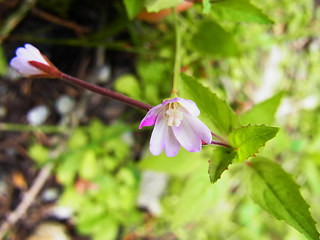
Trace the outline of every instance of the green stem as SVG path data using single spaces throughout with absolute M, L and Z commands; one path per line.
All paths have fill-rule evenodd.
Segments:
M 0 131 L 8 131 L 27 132 L 35 132 L 54 133 L 65 133 L 68 129 L 69 128 L 58 126 L 51 126 L 45 125 L 37 126 L 33 126 L 25 124 L 21 124 L 7 123 L 1 122 L 0 125 Z
M 174 21 L 175 33 L 176 42 L 175 57 L 174 68 L 173 81 L 172 92 L 171 96 L 174 97 L 178 96 L 179 88 L 180 73 L 181 61 L 181 35 L 178 24 L 178 17 L 176 12 L 174 8 L 172 8 L 172 13 Z

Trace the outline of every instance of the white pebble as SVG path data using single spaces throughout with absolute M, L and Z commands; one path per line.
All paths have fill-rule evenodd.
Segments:
M 31 109 L 27 114 L 27 119 L 30 124 L 36 126 L 36 125 L 40 125 L 44 123 L 48 117 L 49 113 L 49 111 L 47 107 L 43 105 L 39 105 Z
M 56 105 L 56 109 L 58 112 L 59 113 L 63 115 L 68 113 L 72 111 L 74 107 L 75 103 L 75 102 L 72 98 L 67 95 L 62 95 L 57 101 L 55 107 Z

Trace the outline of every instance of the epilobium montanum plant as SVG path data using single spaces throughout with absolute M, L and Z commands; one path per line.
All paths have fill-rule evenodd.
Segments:
M 43 77 L 56 78 L 116 100 L 148 112 L 141 122 L 139 128 L 155 125 L 150 140 L 150 152 L 154 155 L 159 155 L 163 150 L 168 157 L 173 157 L 177 155 L 181 146 L 190 152 L 198 152 L 202 149 L 202 145 L 217 145 L 211 148 L 213 155 L 209 165 L 209 174 L 211 182 L 215 183 L 229 166 L 235 162 L 240 163 L 246 161 L 247 164 L 242 164 L 243 168 L 246 173 L 245 181 L 250 197 L 266 211 L 278 219 L 285 221 L 302 233 L 309 239 L 319 239 L 319 234 L 315 226 L 315 222 L 311 216 L 308 205 L 301 195 L 298 186 L 291 177 L 278 164 L 263 157 L 255 157 L 260 147 L 264 146 L 266 142 L 275 137 L 279 128 L 262 125 L 254 125 L 242 126 L 238 117 L 226 102 L 222 100 L 192 77 L 180 74 L 181 56 L 181 39 L 177 17 L 175 11 L 172 11 L 174 18 L 176 45 L 173 82 L 171 96 L 160 104 L 154 107 L 121 94 L 89 83 L 61 72 L 37 49 L 28 43 L 24 48 L 17 48 L 16 55 L 9 64 L 25 77 Z M 217 31 L 224 33 L 223 29 L 210 20 L 202 24 L 203 29 L 197 34 L 201 37 L 194 39 L 206 38 L 212 40 L 211 36 L 203 35 L 205 30 L 214 25 Z M 180 98 L 180 77 L 182 77 L 183 90 L 182 94 L 186 95 L 188 99 Z M 203 122 L 198 119 L 201 110 L 204 117 Z M 213 129 L 219 132 L 223 137 L 211 132 Z M 202 51 L 204 45 L 195 43 Z M 229 39 L 229 35 L 225 33 L 225 40 Z M 249 4 L 250 9 L 257 8 Z M 213 136 L 219 141 L 212 141 Z M 219 49 L 213 48 L 209 51 L 215 51 Z M 261 19 L 267 19 L 263 14 Z M 205 124 L 209 124 L 211 131 Z M 231 41 L 225 41 L 230 45 Z M 163 9 L 154 9 L 158 11 Z

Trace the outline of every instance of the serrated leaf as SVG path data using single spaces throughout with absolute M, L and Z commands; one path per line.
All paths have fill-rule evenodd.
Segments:
M 203 21 L 198 28 L 197 32 L 194 35 L 191 42 L 194 49 L 203 54 L 208 55 L 215 58 L 219 58 L 235 56 L 239 55 L 239 50 L 237 45 L 233 38 L 233 34 L 229 33 L 216 23 L 212 21 Z
M 252 124 L 272 124 L 274 120 L 275 113 L 276 113 L 279 106 L 284 95 L 284 92 L 280 92 L 272 97 L 254 106 L 248 111 L 240 115 L 239 117 L 243 125 Z
M 148 12 L 159 12 L 161 10 L 170 8 L 174 7 L 183 2 L 183 0 L 147 0 L 145 6 Z
M 270 24 L 274 22 L 267 16 L 258 8 L 252 4 L 251 4 L 249 0 L 223 0 L 225 1 L 220 1 L 213 5 L 212 10 L 213 14 L 216 15 L 219 20 L 225 20 L 239 22 L 252 22 L 266 24 Z
M 127 14 L 130 20 L 134 19 L 142 9 L 144 4 L 144 0 L 123 0 L 124 5 L 126 9 Z
M 211 90 L 204 86 L 192 77 L 188 76 L 184 74 L 181 74 L 181 94 L 184 98 L 193 100 L 199 108 L 201 112 L 200 117 L 208 126 L 213 132 L 218 132 L 227 135 L 235 128 L 240 127 L 240 123 L 238 118 L 226 102 L 217 97 Z
M 300 194 L 299 187 L 294 181 L 291 176 L 287 173 L 276 163 L 264 158 L 258 157 L 252 160 L 248 167 L 245 168 L 246 176 L 245 180 L 250 197 L 267 212 L 280 220 L 283 220 L 290 225 L 305 235 L 309 240 L 319 240 L 319 234 L 315 226 L 315 221 L 313 220 L 309 211 L 309 206 Z
M 209 170 L 208 170 L 210 181 L 211 183 L 215 183 L 220 178 L 222 174 L 228 167 L 232 162 L 236 155 L 236 153 L 233 149 L 229 148 L 221 147 L 216 147 L 213 152 L 213 156 L 209 163 Z
M 270 127 L 263 125 L 259 126 L 251 126 L 243 127 L 236 129 L 230 133 L 229 138 L 230 145 L 235 148 L 236 148 L 237 152 L 236 161 L 243 161 L 257 153 L 259 148 L 264 145 L 267 141 L 275 137 L 280 128 Z

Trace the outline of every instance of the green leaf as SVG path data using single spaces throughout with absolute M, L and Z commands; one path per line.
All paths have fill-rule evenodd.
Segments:
M 39 144 L 35 144 L 29 148 L 28 152 L 31 158 L 38 163 L 41 164 L 45 163 L 49 158 L 49 150 L 43 146 Z
M 189 174 L 199 167 L 199 163 L 203 162 L 205 153 L 204 149 L 199 153 L 190 153 L 183 149 L 181 149 L 176 157 L 168 158 L 163 152 L 158 156 L 149 155 L 141 161 L 139 163 L 139 168 L 146 169 L 160 172 L 164 172 L 174 176 L 185 176 Z
M 222 174 L 228 167 L 232 162 L 236 155 L 236 153 L 233 149 L 222 147 L 216 147 L 213 152 L 213 156 L 209 163 L 209 170 L 208 170 L 210 181 L 211 183 L 215 183 L 220 178 Z
M 1 75 L 5 75 L 7 74 L 8 64 L 6 60 L 5 53 L 4 55 L 4 50 L 2 46 L 0 46 L 0 77 Z
M 203 21 L 198 28 L 197 32 L 194 35 L 191 42 L 194 49 L 205 55 L 209 55 L 212 57 L 219 58 L 235 56 L 239 55 L 239 50 L 237 44 L 233 39 L 233 35 L 227 32 L 220 26 L 216 23 L 212 21 Z
M 130 20 L 134 19 L 139 13 L 142 9 L 144 4 L 144 0 L 133 0 L 135 1 L 129 0 L 123 0 L 123 2 L 125 6 L 127 13 L 128 16 Z
M 242 124 L 244 125 L 251 124 L 272 124 L 274 120 L 275 113 L 276 113 L 279 106 L 284 95 L 284 92 L 280 92 L 272 97 L 254 106 L 248 111 L 239 116 Z
M 184 74 L 181 74 L 181 94 L 184 98 L 193 100 L 197 105 L 201 112 L 200 117 L 208 126 L 213 132 L 219 132 L 223 134 L 227 135 L 235 128 L 240 127 L 240 123 L 238 118 L 226 102 L 217 97 L 211 90 L 204 86 L 193 78 Z
M 141 92 L 139 83 L 137 79 L 134 75 L 130 74 L 125 74 L 116 79 L 114 87 L 117 91 L 125 94 L 129 96 L 134 98 L 139 99 L 141 95 Z
M 250 197 L 267 212 L 280 220 L 283 220 L 305 235 L 309 240 L 319 240 L 319 234 L 315 226 L 315 221 L 313 220 L 309 211 L 309 206 L 305 201 L 299 191 L 299 186 L 294 181 L 291 176 L 287 173 L 276 163 L 264 158 L 258 157 L 253 159 L 246 169 L 246 176 L 245 180 Z
M 264 146 L 267 141 L 275 137 L 280 128 L 270 127 L 264 125 L 258 126 L 252 126 L 248 126 L 239 128 L 233 131 L 229 136 L 229 141 L 232 147 L 236 148 L 237 152 L 237 158 L 236 156 L 237 161 L 243 161 L 257 153 L 259 148 L 262 146 Z
M 90 180 L 94 179 L 94 178 L 97 174 L 99 168 L 97 164 L 97 161 L 95 152 L 92 150 L 88 150 L 83 153 L 82 159 L 80 164 L 79 173 L 80 176 L 85 179 Z
M 270 24 L 274 22 L 267 16 L 258 8 L 252 4 L 251 4 L 249 0 L 223 0 L 225 1 L 220 1 L 213 5 L 212 10 L 213 14 L 220 20 L 225 20 L 239 22 L 252 22 L 264 24 Z
M 183 0 L 147 0 L 146 4 L 145 5 L 148 12 L 158 12 L 163 9 L 166 9 L 174 7 L 183 2 Z
M 208 14 L 210 12 L 211 8 L 211 4 L 210 0 L 204 0 L 202 1 L 203 5 L 203 12 L 204 14 Z

